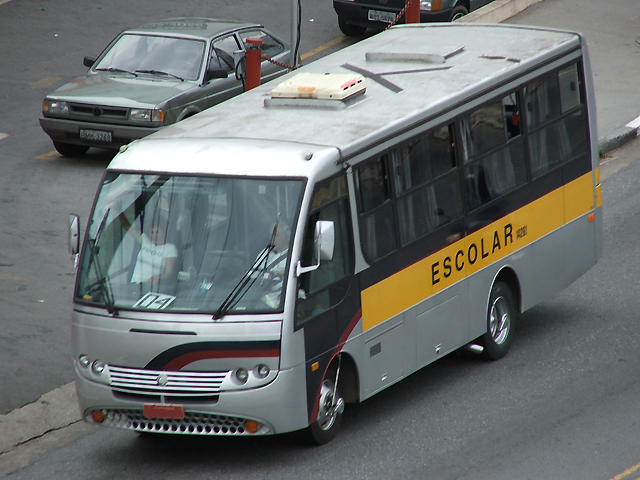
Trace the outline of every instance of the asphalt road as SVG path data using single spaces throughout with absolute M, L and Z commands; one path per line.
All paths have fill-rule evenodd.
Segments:
M 152 442 L 124 432 L 100 430 L 79 423 L 0 456 L 0 475 L 25 467 L 9 478 L 270 478 L 365 478 L 610 479 L 638 478 L 638 382 L 637 325 L 638 227 L 640 207 L 636 188 L 640 175 L 640 148 L 635 142 L 604 161 L 605 253 L 599 265 L 559 296 L 524 314 L 511 354 L 499 363 L 485 363 L 468 356 L 452 356 L 428 367 L 363 404 L 348 407 L 341 434 L 332 444 L 313 450 L 300 447 L 294 436 L 249 440 L 173 438 Z M 69 356 L 69 323 L 74 272 L 66 254 L 66 215 L 75 211 L 86 219 L 94 191 L 110 155 L 97 151 L 81 159 L 66 160 L 56 155 L 37 123 L 43 94 L 83 72 L 81 56 L 96 54 L 119 30 L 154 17 L 200 15 L 260 19 L 287 38 L 290 7 L 289 1 L 255 2 L 244 1 L 184 2 L 178 7 L 172 1 L 91 3 L 15 0 L 0 5 L 0 202 L 0 363 L 0 414 L 7 413 L 72 380 Z M 589 3 L 588 11 L 580 0 L 547 0 L 509 21 L 582 30 L 592 50 L 601 137 L 613 133 L 640 114 L 640 87 L 636 83 L 640 45 L 636 40 L 640 6 L 636 0 Z M 302 53 L 341 37 L 329 2 L 304 1 Z

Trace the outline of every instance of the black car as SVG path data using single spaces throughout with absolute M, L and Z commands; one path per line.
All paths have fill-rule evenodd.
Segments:
M 367 28 L 381 30 L 394 21 L 399 12 L 405 7 L 405 0 L 333 0 L 333 5 L 338 17 L 338 22 L 340 29 L 345 35 L 356 36 L 364 34 Z M 453 21 L 491 2 L 493 0 L 412 0 L 420 2 L 420 22 L 448 22 Z M 405 22 L 404 16 L 398 20 L 400 24 Z

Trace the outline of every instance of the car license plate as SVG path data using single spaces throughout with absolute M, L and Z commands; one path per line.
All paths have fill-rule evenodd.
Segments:
M 153 418 L 160 419 L 184 419 L 184 408 L 182 405 L 162 404 L 144 404 L 143 409 L 143 413 L 146 418 L 153 419 Z
M 380 21 L 388 23 L 392 23 L 395 20 L 396 16 L 394 13 L 382 11 L 374 10 L 368 10 L 368 19 L 371 21 Z
M 86 140 L 98 141 L 105 142 L 112 142 L 112 133 L 108 131 L 91 130 L 85 129 L 80 129 L 80 138 Z

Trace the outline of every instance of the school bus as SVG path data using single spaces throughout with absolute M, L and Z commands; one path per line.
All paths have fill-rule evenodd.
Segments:
M 95 200 L 80 253 L 78 216 L 70 216 L 72 247 L 78 266 L 72 325 L 76 385 L 83 418 L 88 422 L 139 432 L 240 436 L 258 436 L 300 430 L 319 445 L 335 438 L 347 403 L 361 402 L 451 352 L 470 345 L 486 359 L 501 359 L 512 344 L 518 315 L 568 286 L 597 262 L 602 252 L 602 206 L 593 86 L 586 42 L 580 34 L 535 27 L 463 24 L 399 25 L 285 75 L 279 83 L 268 83 L 121 149 L 107 168 Z

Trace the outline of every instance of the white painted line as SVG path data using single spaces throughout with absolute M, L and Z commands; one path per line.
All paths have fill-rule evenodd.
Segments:
M 639 129 L 637 128 L 640 127 L 640 116 L 639 116 L 627 124 L 626 123 L 626 127 L 635 129 Z
M 0 133 L 0 140 L 2 140 L 8 137 L 10 135 L 5 133 Z

